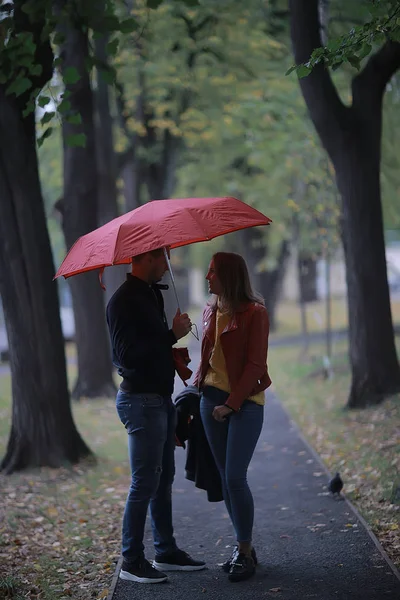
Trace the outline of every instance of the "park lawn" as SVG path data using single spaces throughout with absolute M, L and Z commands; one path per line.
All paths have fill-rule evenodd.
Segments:
M 286 335 L 295 335 L 301 333 L 301 326 L 300 309 L 298 303 L 289 301 L 283 301 L 278 304 L 276 316 L 277 326 L 276 331 L 271 334 L 271 340 Z M 324 332 L 326 325 L 325 316 L 326 312 L 325 301 L 311 302 L 306 304 L 307 325 L 310 333 L 317 332 Z M 331 305 L 332 329 L 343 329 L 348 327 L 347 304 L 346 298 L 333 298 Z M 400 298 L 393 298 L 391 303 L 393 322 L 400 325 Z
M 125 432 L 116 415 L 114 400 L 98 399 L 73 404 L 74 418 L 80 432 L 97 457 L 97 465 L 89 461 L 73 468 L 43 469 L 0 477 L 1 502 L 0 507 L 0 598 L 54 600 L 81 600 L 105 598 L 119 557 L 121 519 L 130 477 L 127 455 Z M 0 456 L 4 455 L 10 423 L 10 378 L 4 375 L 0 380 Z
M 400 482 L 400 395 L 395 396 L 376 407 L 354 411 L 345 410 L 350 381 L 345 341 L 335 345 L 334 367 L 335 373 L 332 380 L 325 380 L 321 374 L 323 346 L 311 345 L 309 360 L 304 360 L 299 347 L 270 348 L 269 365 L 275 391 L 293 419 L 297 424 L 310 444 L 316 450 L 331 473 L 340 472 L 344 481 L 344 493 L 354 504 L 366 520 L 395 564 L 400 568 L 400 506 L 390 502 L 394 481 Z

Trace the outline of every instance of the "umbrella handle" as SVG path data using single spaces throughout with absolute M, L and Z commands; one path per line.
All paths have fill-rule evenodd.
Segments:
M 167 264 L 171 279 L 174 291 L 178 309 L 181 311 L 180 303 L 179 300 L 175 283 L 174 275 L 172 269 L 171 263 L 168 254 L 167 250 L 164 246 L 163 250 L 165 259 Z

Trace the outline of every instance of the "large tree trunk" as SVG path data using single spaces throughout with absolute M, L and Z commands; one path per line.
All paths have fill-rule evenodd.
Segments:
M 349 330 L 349 347 L 352 370 L 352 384 L 348 403 L 349 407 L 361 407 L 381 401 L 388 395 L 400 390 L 400 374 L 396 353 L 388 287 L 379 177 L 379 158 L 380 134 L 370 125 L 380 117 L 371 115 L 371 119 L 364 123 L 364 129 L 357 132 L 347 146 L 346 159 L 338 153 L 336 164 L 338 185 L 343 201 L 342 233 L 346 265 L 346 277 L 348 292 Z
M 110 109 L 109 92 L 109 87 L 102 75 L 101 69 L 97 69 L 97 83 L 95 96 L 96 104 L 96 138 L 98 182 L 97 222 L 100 226 L 119 216 L 118 215 L 117 190 L 116 182 L 117 172 L 116 156 L 114 150 L 113 119 Z M 105 293 L 105 303 L 109 300 L 118 287 L 122 284 L 129 269 L 125 266 L 115 266 L 105 270 L 103 280 L 106 288 Z M 108 57 L 106 49 L 109 38 L 108 34 L 96 40 L 96 56 L 102 65 L 107 69 Z
M 91 453 L 76 429 L 71 412 L 66 373 L 64 347 L 56 285 L 53 281 L 54 269 L 38 172 L 34 115 L 22 118 L 27 97 L 16 100 L 13 95 L 6 95 L 4 86 L 0 86 L 0 290 L 3 304 L 8 338 L 13 400 L 11 430 L 6 453 L 1 463 L 1 470 L 8 473 L 28 467 L 50 466 L 58 467 L 68 462 L 74 463 Z M 38 46 L 37 60 L 43 67 L 42 78 L 33 84 L 41 88 L 52 76 L 52 54 L 49 43 L 42 41 Z M 42 24 L 36 23 L 35 39 L 39 41 Z
M 67 86 L 72 112 L 80 114 L 83 122 L 79 125 L 68 123 L 68 114 L 63 120 L 64 157 L 64 189 L 62 213 L 62 224 L 67 250 L 81 236 L 97 228 L 97 173 L 93 111 L 93 98 L 86 63 L 88 56 L 88 32 L 73 26 L 73 15 L 65 17 L 62 29 L 65 39 L 61 49 L 62 67 L 63 71 L 70 67 L 75 68 L 81 77 L 75 84 Z M 96 273 L 90 272 L 69 279 L 73 302 L 78 362 L 78 377 L 73 393 L 73 398 L 111 396 L 116 392 L 112 374 L 111 352 L 106 327 L 103 293 Z M 68 136 L 83 132 L 86 137 L 85 147 L 76 147 L 68 144 Z M 61 5 L 67 4 L 62 0 Z
M 335 167 L 338 185 L 342 200 L 342 233 L 345 254 L 348 292 L 350 358 L 352 374 L 352 381 L 348 407 L 361 407 L 380 402 L 388 395 L 400 390 L 400 370 L 396 354 L 387 277 L 379 176 L 380 172 L 380 155 L 382 100 L 385 87 L 393 74 L 400 66 L 400 43 L 387 42 L 378 53 L 372 56 L 363 70 L 353 81 L 353 106 L 345 107 L 339 97 L 327 69 L 319 64 L 308 77 L 300 80 L 301 88 L 312 119 L 320 137 Z M 318 16 L 318 0 L 290 0 L 291 33 L 296 63 L 306 62 L 313 50 L 321 45 L 320 27 Z

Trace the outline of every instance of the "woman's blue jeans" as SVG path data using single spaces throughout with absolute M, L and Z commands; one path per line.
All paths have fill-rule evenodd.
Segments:
M 142 554 L 144 549 L 143 540 L 146 517 L 149 504 L 154 543 L 156 554 L 170 553 L 177 549 L 173 533 L 171 497 L 172 487 L 175 471 L 174 455 L 175 449 L 176 410 L 170 397 L 164 397 L 157 394 L 131 394 L 120 390 L 117 395 L 116 405 L 118 414 L 128 433 L 128 446 L 132 477 L 123 519 L 122 532 L 122 555 L 127 562 L 132 562 Z
M 239 411 L 228 416 L 224 422 L 218 422 L 213 418 L 212 413 L 215 406 L 224 404 L 230 394 L 210 386 L 205 386 L 202 391 L 200 407 L 201 416 L 208 441 L 221 477 L 223 494 L 226 506 L 235 530 L 238 542 L 251 542 L 254 517 L 254 505 L 253 498 L 247 482 L 247 471 L 262 429 L 264 413 L 263 406 L 246 400 Z

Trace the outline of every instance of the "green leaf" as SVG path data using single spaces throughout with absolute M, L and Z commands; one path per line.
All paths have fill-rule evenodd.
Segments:
M 120 22 L 117 17 L 113 15 L 109 15 L 101 19 L 99 19 L 93 27 L 94 31 L 96 35 L 100 33 L 107 33 L 117 31 L 120 29 Z
M 399 27 L 394 30 L 395 31 L 389 32 L 389 37 L 392 41 L 399 42 L 400 42 L 400 29 Z
M 118 38 L 115 38 L 115 39 L 108 43 L 107 46 L 107 51 L 108 55 L 113 56 L 114 56 L 117 54 L 118 50 L 119 42 Z
M 286 72 L 285 74 L 286 76 L 291 74 L 295 69 L 296 71 L 297 66 L 296 65 L 292 65 Z
M 33 65 L 29 70 L 29 74 L 35 76 L 39 76 L 42 74 L 43 68 L 41 64 L 35 64 L 37 65 Z
M 67 115 L 65 120 L 69 123 L 75 125 L 80 125 L 82 122 L 82 118 L 80 113 L 76 113 L 78 114 Z
M 372 49 L 372 45 L 367 43 L 364 43 L 360 51 L 360 59 L 361 59 L 367 56 L 371 53 Z
M 38 106 L 42 108 L 43 108 L 48 104 L 50 103 L 51 99 L 50 97 L 46 96 L 40 96 L 38 100 Z
M 35 102 L 32 100 L 28 102 L 28 103 L 22 114 L 23 118 L 25 118 L 30 114 L 34 112 L 35 108 Z
M 25 93 L 29 89 L 32 87 L 32 81 L 26 77 L 20 77 L 13 81 L 10 86 L 6 90 L 6 95 L 16 94 L 14 95 L 18 97 Z
M 35 3 L 33 2 L 28 2 L 30 1 L 23 3 L 21 9 L 25 14 L 31 15 L 35 13 L 36 9 Z
M 71 108 L 71 103 L 69 100 L 63 99 L 58 106 L 58 110 L 60 113 L 64 113 L 69 111 Z
M 151 9 L 156 9 L 162 4 L 163 0 L 147 0 L 147 7 Z
M 342 43 L 342 39 L 341 38 L 337 38 L 328 42 L 327 47 L 331 52 L 336 52 L 340 47 Z
M 50 127 L 38 138 L 37 143 L 39 148 L 40 148 L 45 140 L 46 139 L 50 136 L 54 128 Z
M 355 68 L 358 70 L 360 70 L 360 60 L 358 56 L 356 55 L 351 55 L 347 57 L 348 62 Z
M 68 135 L 66 138 L 66 144 L 70 147 L 85 147 L 86 143 L 86 135 L 82 133 L 78 133 L 80 134 L 76 134 Z
M 130 33 L 136 30 L 138 26 L 137 20 L 133 18 L 129 18 L 121 22 L 119 28 L 121 32 L 125 34 Z
M 8 80 L 8 76 L 4 73 L 0 72 L 0 84 L 5 84 Z
M 44 114 L 41 120 L 42 125 L 44 125 L 48 123 L 54 118 L 56 112 L 50 111 Z
M 113 85 L 115 82 L 116 78 L 116 74 L 115 70 L 111 67 L 108 69 L 99 69 L 100 76 L 104 82 L 108 84 L 109 85 Z
M 300 79 L 307 76 L 311 73 L 312 69 L 309 67 L 305 65 L 299 65 L 296 70 L 298 78 Z
M 78 71 L 75 67 L 67 67 L 67 68 L 63 74 L 64 84 L 65 82 L 66 85 L 78 83 L 76 82 L 79 81 L 81 77 Z

